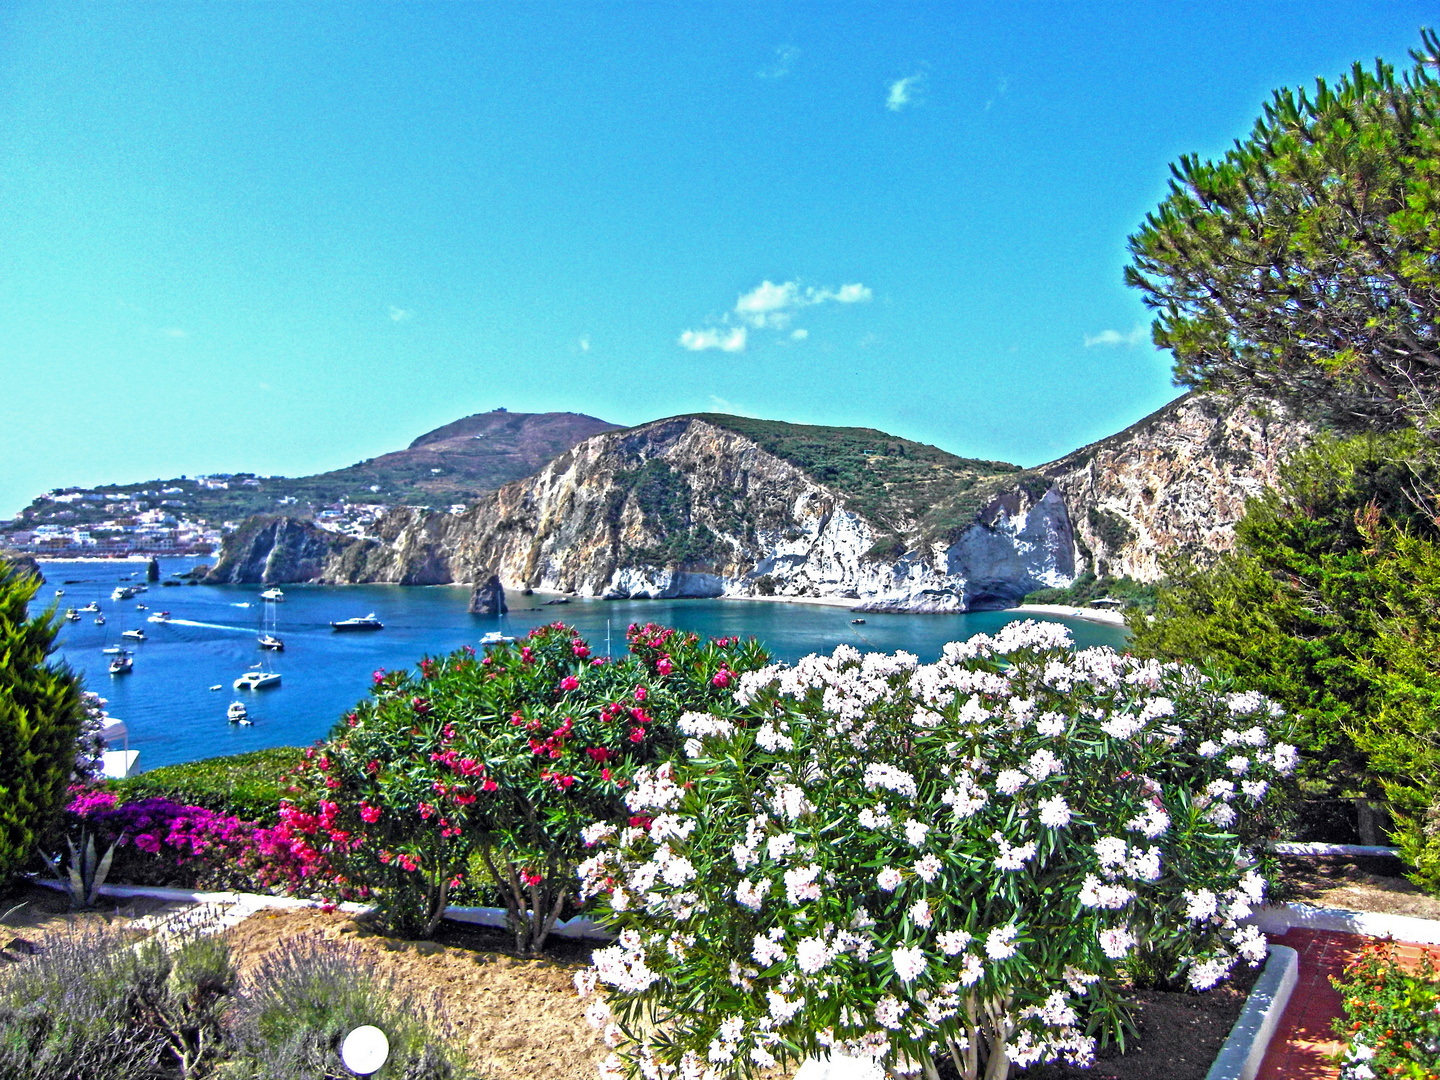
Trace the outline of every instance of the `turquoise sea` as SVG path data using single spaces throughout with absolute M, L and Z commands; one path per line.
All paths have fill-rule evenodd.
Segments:
M 98 601 L 107 624 L 96 627 L 91 613 L 62 629 L 60 657 L 84 676 L 86 686 L 108 700 L 110 714 L 126 722 L 141 769 L 279 745 L 304 745 L 324 736 L 342 713 L 366 694 L 373 670 L 413 666 L 423 655 L 448 652 L 497 629 L 519 637 L 535 625 L 560 620 L 576 626 L 598 651 L 624 652 L 625 629 L 630 623 L 652 621 L 711 636 L 757 636 L 778 659 L 788 661 L 847 642 L 864 651 L 905 649 L 931 662 L 946 642 L 994 630 L 1017 617 L 1013 613 L 991 612 L 954 615 L 864 615 L 865 625 L 851 625 L 852 613 L 844 607 L 724 600 L 546 602 L 549 596 L 509 596 L 510 614 L 502 618 L 467 614 L 468 589 L 456 587 L 344 586 L 283 586 L 285 601 L 275 606 L 284 653 L 263 654 L 255 642 L 262 614 L 261 586 L 150 586 L 149 591 L 123 603 L 109 598 L 117 584 L 144 581 L 144 563 L 51 561 L 42 564 L 48 582 L 36 600 L 47 604 L 61 588 L 60 609 Z M 111 677 L 103 647 L 120 643 L 120 631 L 143 626 L 148 640 L 130 645 L 135 661 L 132 675 Z M 1078 620 L 1056 619 L 1070 626 L 1078 645 L 1124 645 L 1125 630 Z M 279 687 L 258 692 L 235 692 L 232 681 L 266 659 L 283 678 Z M 386 625 L 374 633 L 334 633 L 330 621 L 372 613 Z M 237 728 L 226 721 L 226 707 L 236 699 L 245 700 L 255 725 Z M 194 559 L 161 559 L 162 578 L 190 569 Z M 158 611 L 170 611 L 173 622 L 161 625 L 144 621 Z

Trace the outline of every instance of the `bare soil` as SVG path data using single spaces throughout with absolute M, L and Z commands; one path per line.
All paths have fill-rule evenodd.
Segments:
M 268 952 L 299 936 L 318 933 L 330 938 L 352 940 L 375 956 L 381 967 L 419 997 L 439 996 L 448 1017 L 465 1040 L 476 1069 L 489 1080 L 532 1078 L 592 1080 L 608 1049 L 586 1020 L 572 981 L 575 973 L 588 963 L 590 948 L 557 941 L 545 959 L 522 960 L 505 949 L 506 935 L 446 924 L 434 942 L 405 941 L 376 936 L 351 917 L 312 910 L 260 912 L 228 931 L 242 977 Z
M 1136 1006 L 1137 1040 L 1127 1040 L 1123 1056 L 1114 1044 L 1097 1051 L 1097 1062 L 1088 1070 L 1059 1065 L 1041 1066 L 1016 1074 L 1024 1080 L 1203 1080 L 1243 1008 L 1245 1000 L 1263 968 L 1252 969 L 1240 964 L 1228 981 L 1202 994 L 1136 990 L 1131 996 Z
M 0 916 L 17 907 L 0 924 L 0 964 L 16 961 L 41 949 L 48 938 L 75 930 L 96 922 L 125 924 L 141 918 L 180 909 L 189 905 L 148 898 L 127 899 L 90 911 L 71 912 L 67 895 L 56 890 L 26 885 L 0 897 Z
M 1276 899 L 1301 901 L 1315 906 L 1402 915 L 1440 921 L 1440 899 L 1428 896 L 1403 876 L 1401 864 L 1394 858 L 1306 857 L 1285 857 L 1281 859 L 1285 888 L 1284 895 Z

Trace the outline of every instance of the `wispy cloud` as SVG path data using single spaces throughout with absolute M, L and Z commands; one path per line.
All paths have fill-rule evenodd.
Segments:
M 889 85 L 886 101 L 886 109 L 897 112 L 909 106 L 919 103 L 920 95 L 924 85 L 924 73 L 918 73 L 899 79 Z
M 871 288 L 859 282 L 842 284 L 838 288 L 805 286 L 796 280 L 775 283 L 768 280 L 738 297 L 733 308 L 717 320 L 719 325 L 683 331 L 677 343 L 691 352 L 717 348 L 727 352 L 744 352 L 748 342 L 748 329 L 786 330 L 797 312 L 805 308 L 827 303 L 852 304 L 869 302 L 874 294 Z M 808 329 L 796 329 L 788 337 L 796 342 L 809 337 Z
M 756 72 L 757 77 L 763 79 L 779 79 L 788 75 L 794 62 L 801 55 L 801 51 L 792 45 L 776 47 L 773 61 L 767 66 Z
M 987 99 L 984 105 L 984 110 L 989 111 L 997 101 L 1005 97 L 1008 92 L 1009 82 L 1008 77 L 1001 77 L 997 82 L 992 96 Z
M 578 339 L 578 347 L 582 353 L 589 353 L 591 346 L 590 338 L 587 336 L 583 336 Z
M 867 302 L 873 298 L 873 290 L 859 282 L 843 284 L 837 289 L 806 287 L 793 280 L 777 284 L 767 280 L 738 298 L 734 310 L 735 316 L 757 328 L 768 326 L 783 330 L 796 310 L 829 302 L 848 304 Z
M 700 330 L 686 330 L 679 337 L 678 344 L 689 351 L 696 352 L 717 349 L 729 353 L 741 352 L 745 350 L 747 339 L 747 329 L 743 326 L 727 329 L 708 328 Z
M 413 310 L 408 310 L 390 304 L 388 311 L 388 315 L 391 321 L 397 323 L 409 320 L 414 316 Z
M 1144 340 L 1145 328 L 1137 324 L 1131 331 L 1125 333 L 1112 329 L 1106 329 L 1095 335 L 1085 335 L 1083 340 L 1085 348 L 1100 347 L 1132 347 Z

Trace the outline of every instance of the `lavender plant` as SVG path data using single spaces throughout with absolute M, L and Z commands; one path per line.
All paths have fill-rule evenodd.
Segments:
M 1230 694 L 1192 669 L 1135 660 L 1105 648 L 1075 652 L 1063 626 L 1029 622 L 947 646 L 939 662 L 923 666 L 911 654 L 860 654 L 848 647 L 740 676 L 737 717 L 690 713 L 680 719 L 686 760 L 640 769 L 628 794 L 630 827 L 598 822 L 585 832 L 594 853 L 581 867 L 582 888 L 620 935 L 576 981 L 583 996 L 604 985 L 588 1013 L 616 1049 L 601 1074 L 693 1079 L 741 1075 L 827 1051 L 868 1058 L 892 1074 L 921 1072 L 935 1080 L 946 1056 L 965 1080 L 1002 1080 L 1013 1065 L 1092 1059 L 1096 1034 L 1117 1034 L 1126 1019 L 1117 992 L 1128 967 L 1146 966 L 1205 990 L 1241 961 L 1257 965 L 1267 948 L 1255 928 L 1241 924 L 1266 889 L 1251 852 L 1273 784 L 1297 763 L 1276 710 L 1256 695 Z

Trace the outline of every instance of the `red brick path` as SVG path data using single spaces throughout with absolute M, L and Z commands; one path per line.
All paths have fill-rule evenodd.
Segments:
M 1340 1069 L 1327 1059 L 1344 1048 L 1334 1035 L 1330 1021 L 1343 1015 L 1341 995 L 1330 983 L 1330 975 L 1340 975 L 1346 962 L 1375 939 L 1355 934 L 1292 928 L 1283 935 L 1270 937 L 1270 942 L 1295 948 L 1299 955 L 1298 981 L 1257 1076 L 1257 1080 L 1337 1080 Z M 1401 958 L 1417 960 L 1426 947 L 1399 942 Z

